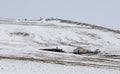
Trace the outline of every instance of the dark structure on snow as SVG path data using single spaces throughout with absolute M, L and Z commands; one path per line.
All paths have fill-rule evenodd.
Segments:
M 58 48 L 57 46 L 56 48 L 52 48 L 48 49 L 50 48 L 46 49 L 39 49 L 42 50 L 48 51 L 59 52 L 65 52 L 63 50 Z

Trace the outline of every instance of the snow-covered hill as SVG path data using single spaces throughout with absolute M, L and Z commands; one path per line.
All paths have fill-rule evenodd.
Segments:
M 94 55 L 89 56 L 85 55 L 76 55 L 71 53 L 74 49 L 78 47 L 82 47 L 86 49 L 93 50 L 100 49 L 101 52 L 104 53 L 115 55 L 120 55 L 120 45 L 119 47 L 120 41 L 120 31 L 118 31 L 102 27 L 88 24 L 84 23 L 76 22 L 67 20 L 57 19 L 50 19 L 34 20 L 6 19 L 0 19 L 0 58 L 5 59 L 23 60 L 34 61 L 40 61 L 48 63 L 55 63 L 60 64 L 77 65 L 83 66 L 98 67 L 103 67 L 115 69 L 120 70 L 120 59 L 107 58 L 102 56 Z M 45 51 L 39 49 L 48 48 L 55 48 L 57 47 L 62 49 L 67 53 L 60 53 Z
M 16 49 L 16 48 L 20 49 L 24 49 L 29 48 L 27 47 L 33 48 L 37 50 L 41 48 L 45 48 L 49 47 L 49 48 L 58 46 L 58 47 L 63 49 L 64 50 L 68 52 L 72 52 L 75 48 L 80 46 L 84 48 L 92 50 L 99 49 L 102 51 L 108 52 L 111 53 L 120 54 L 120 45 L 119 47 L 120 41 L 120 32 L 112 31 L 110 31 L 106 29 L 99 27 L 94 27 L 90 25 L 84 25 L 84 23 L 79 24 L 70 22 L 61 22 L 61 20 L 50 20 L 44 21 L 46 20 L 38 21 L 17 20 L 13 20 L 3 19 L 5 20 L 0 20 L 0 33 L 1 37 L 0 38 L 0 42 L 2 47 L 1 48 L 5 45 L 6 48 L 6 43 L 9 48 L 13 48 Z M 24 33 L 24 34 L 22 34 L 17 35 L 17 33 Z M 26 34 L 29 34 L 26 36 L 24 36 L 25 33 Z M 17 48 L 21 46 L 23 48 Z

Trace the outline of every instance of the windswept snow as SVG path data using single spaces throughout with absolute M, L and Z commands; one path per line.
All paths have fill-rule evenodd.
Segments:
M 90 72 L 92 73 L 96 73 L 96 72 L 104 74 L 111 74 L 115 73 L 115 74 L 119 73 L 120 67 L 120 59 L 118 58 L 107 58 L 102 56 L 96 55 L 90 55 L 92 56 L 84 55 L 78 55 L 72 54 L 73 50 L 78 47 L 80 46 L 86 49 L 92 50 L 99 49 L 103 53 L 115 55 L 120 55 L 120 45 L 119 47 L 120 41 L 120 33 L 115 32 L 112 30 L 109 31 L 105 29 L 100 29 L 92 28 L 92 27 L 88 25 L 83 25 L 81 22 L 81 25 L 77 25 L 74 23 L 64 23 L 57 20 L 46 21 L 46 20 L 37 21 L 33 20 L 22 20 L 10 19 L 12 20 L 6 19 L 0 19 L 0 59 L 1 57 L 0 66 L 0 72 L 4 72 L 6 71 L 11 72 L 15 71 L 16 72 L 30 72 L 28 71 L 35 72 L 41 72 L 41 74 L 50 72 L 52 74 L 54 73 L 54 69 L 56 74 L 64 74 L 68 73 L 75 74 L 81 73 L 85 74 Z M 64 53 L 60 53 L 45 51 L 39 49 L 48 48 L 55 48 L 57 47 L 62 49 L 66 52 Z M 22 69 L 24 65 L 25 65 L 24 69 Z M 52 63 L 57 63 L 55 64 L 50 64 Z M 58 64 L 63 64 L 61 65 L 56 65 Z M 91 67 L 95 67 L 96 68 L 91 68 Z M 106 69 L 101 69 L 101 68 L 105 68 Z M 9 59 L 7 60 L 4 59 Z M 36 62 L 33 61 L 38 61 Z
M 6 24 L 3 23 L 5 22 L 0 22 L 2 23 L 0 27 L 0 36 L 1 34 L 0 41 L 3 46 L 5 43 L 9 45 L 11 45 L 14 47 L 14 43 L 16 43 L 25 46 L 25 47 L 28 46 L 32 45 L 34 48 L 49 47 L 54 47 L 58 46 L 68 52 L 72 52 L 72 50 L 79 46 L 84 47 L 84 48 L 92 50 L 99 49 L 102 51 L 109 51 L 109 53 L 113 53 L 113 54 L 115 53 L 111 51 L 113 50 L 119 52 L 120 46 L 119 48 L 120 41 L 119 36 L 120 38 L 120 34 L 111 32 L 110 31 L 106 31 L 97 29 L 92 29 L 87 26 L 85 27 L 84 25 L 84 27 L 80 25 L 70 24 L 65 23 L 61 23 L 58 21 L 19 21 L 15 22 L 11 21 L 10 23 L 10 21 Z M 21 35 L 11 35 L 11 33 L 16 33 L 18 32 L 27 33 L 30 35 L 25 37 Z M 30 24 L 31 22 L 35 22 L 35 24 Z M 21 24 L 22 22 L 26 23 L 28 24 Z M 117 54 L 119 54 L 118 52 Z M 12 23 L 14 24 L 11 24 Z M 7 43 L 6 42 L 7 40 Z M 10 41 L 10 44 L 9 43 Z M 16 45 L 15 46 L 16 48 Z M 68 49 L 65 49 L 66 48 Z
M 32 74 L 97 74 L 95 73 L 100 74 L 119 74 L 120 72 L 120 71 L 117 70 L 105 69 L 92 68 L 88 67 L 74 66 L 68 66 L 55 64 L 43 63 L 37 62 L 23 61 L 19 61 L 15 60 L 17 61 L 11 60 L 0 60 L 0 66 L 1 64 L 0 69 L 0 73 L 3 74 L 27 74 L 25 73 Z

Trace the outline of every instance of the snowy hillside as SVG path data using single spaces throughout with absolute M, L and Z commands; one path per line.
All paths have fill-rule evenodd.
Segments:
M 111 53 L 120 54 L 120 46 L 119 48 L 120 40 L 120 33 L 117 33 L 113 31 L 108 31 L 105 29 L 97 29 L 92 28 L 92 26 L 81 24 L 80 25 L 65 23 L 61 23 L 60 20 L 54 20 L 44 21 L 46 20 L 39 21 L 35 21 L 13 20 L 9 20 L 3 19 L 5 20 L 0 20 L 0 36 L 1 34 L 0 41 L 1 45 L 4 46 L 4 44 L 7 44 L 9 48 L 13 48 L 15 49 L 18 47 L 22 46 L 22 48 L 17 48 L 20 49 L 25 49 L 29 47 L 31 48 L 31 47 L 37 50 L 37 49 L 41 48 L 50 47 L 55 47 L 57 46 L 68 52 L 72 52 L 72 50 L 79 46 L 84 47 L 84 48 L 92 50 L 99 49 L 102 51 L 110 52 Z M 16 35 L 16 33 L 20 33 L 18 32 L 27 34 L 29 35 L 25 36 L 22 34 Z M 5 46 L 6 48 L 6 45 Z
M 112 30 L 110 29 L 97 26 L 84 23 L 81 23 L 67 20 L 57 19 L 51 19 L 33 20 L 29 20 L 11 19 L 0 19 L 0 58 L 3 59 L 15 60 L 38 61 L 34 64 L 38 64 L 38 62 L 50 63 L 60 64 L 65 65 L 74 65 L 80 66 L 80 69 L 83 66 L 88 67 L 103 68 L 107 68 L 109 71 L 109 68 L 114 70 L 120 70 L 120 61 L 119 56 L 117 59 L 104 57 L 103 55 L 106 53 L 112 55 L 120 55 L 120 45 L 119 47 L 120 41 L 120 31 Z M 84 55 L 80 55 L 72 54 L 73 50 L 77 48 L 78 47 L 82 47 L 89 50 L 93 51 L 99 48 L 102 54 L 100 55 L 90 55 L 92 56 Z M 66 53 L 61 53 L 45 51 L 39 49 L 51 48 L 55 48 L 57 47 L 64 50 L 65 52 Z M 0 72 L 5 71 L 4 68 L 7 67 L 11 69 L 12 69 L 10 66 L 4 65 L 1 67 Z M 16 65 L 14 66 L 17 70 L 22 67 L 17 67 L 17 62 L 14 61 Z M 4 64 L 1 60 L 0 64 Z M 10 64 L 7 62 L 6 62 L 6 63 Z M 7 70 L 10 71 L 12 70 Z

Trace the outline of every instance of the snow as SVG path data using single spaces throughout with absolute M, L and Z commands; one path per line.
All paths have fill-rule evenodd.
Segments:
M 103 52 L 115 55 L 120 55 L 120 45 L 119 47 L 120 41 L 120 34 L 114 32 L 97 29 L 93 29 L 88 26 L 77 25 L 75 24 L 62 23 L 59 21 L 53 20 L 55 21 L 44 21 L 46 20 L 39 21 L 31 20 L 33 21 L 28 20 L 28 21 L 23 20 L 11 19 L 0 19 L 0 68 L 0 72 L 1 74 L 10 73 L 21 73 L 25 74 L 27 73 L 34 74 L 32 73 L 47 74 L 81 74 L 110 74 L 116 74 L 120 73 L 120 60 L 118 59 L 102 57 L 98 55 L 78 55 L 72 54 L 73 50 L 78 47 L 80 46 L 86 49 L 93 50 L 98 49 L 102 52 Z M 57 47 L 62 49 L 67 53 L 60 53 L 45 51 L 39 49 L 50 48 L 55 48 Z M 20 58 L 23 58 L 27 60 L 20 60 Z M 31 59 L 37 60 L 36 61 L 31 61 Z M 39 60 L 47 61 L 48 62 L 43 62 Z M 27 36 L 23 35 L 25 34 L 29 34 Z M 19 33 L 21 34 L 16 34 Z M 60 65 L 63 64 L 65 65 Z
M 8 60 L 0 60 L 0 73 L 3 74 L 27 74 L 25 73 L 32 74 L 97 74 L 95 73 L 100 74 L 119 74 L 120 72 L 120 70 L 103 69 L 101 69 L 88 67 L 74 66 L 69 66 L 54 64 L 47 63 L 37 62 L 22 61 Z
M 110 46 L 113 45 L 113 48 L 117 50 L 119 50 L 118 47 L 119 47 L 118 45 L 120 42 L 120 40 L 115 37 L 115 36 L 117 35 L 110 32 L 105 32 L 98 30 L 82 28 L 69 27 L 70 25 L 67 24 L 68 27 L 65 27 L 63 25 L 59 24 L 59 26 L 57 24 L 56 26 L 56 21 L 54 25 L 50 24 L 49 25 L 49 26 L 44 25 L 44 24 L 39 22 L 39 26 L 37 25 L 27 26 L 29 25 L 19 25 L 1 24 L 0 29 L 1 29 L 0 36 L 1 34 L 0 40 L 3 41 L 1 40 L 14 41 L 18 41 L 22 42 L 20 41 L 27 42 L 32 44 L 36 44 L 32 42 L 41 43 L 44 45 L 55 47 L 58 46 L 71 47 L 69 48 L 74 47 L 74 48 L 81 45 L 82 46 L 88 49 L 88 48 L 94 50 L 97 48 L 100 48 L 102 52 L 103 51 L 107 49 L 112 47 Z M 10 33 L 14 33 L 15 32 L 21 32 L 30 34 L 31 35 L 27 37 L 19 36 L 11 36 Z M 64 27 L 58 27 L 61 26 L 63 26 Z M 117 36 L 118 38 L 119 36 L 119 35 Z M 68 51 L 67 49 L 66 51 Z M 69 52 L 71 52 L 70 50 Z M 48 25 L 48 22 L 47 23 Z

